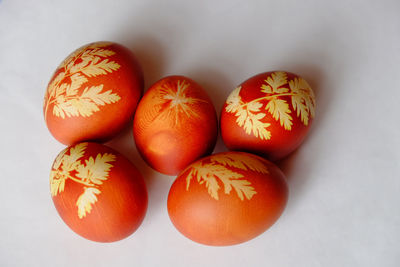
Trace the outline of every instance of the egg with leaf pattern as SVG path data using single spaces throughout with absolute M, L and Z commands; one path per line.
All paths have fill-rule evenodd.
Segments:
M 140 225 L 145 215 L 147 208 L 147 190 L 141 174 L 129 160 L 115 150 L 101 144 L 84 142 L 76 144 L 65 149 L 57 156 L 52 166 L 50 177 L 50 186 L 52 199 L 59 214 L 66 224 L 75 232 L 83 237 L 93 241 L 102 242 L 111 242 L 120 240 L 132 234 Z
M 169 192 L 167 205 L 170 218 L 173 224 L 183 235 L 196 242 L 208 245 L 223 246 L 238 244 L 254 238 L 262 233 L 275 223 L 285 208 L 288 196 L 288 189 L 285 177 L 276 165 L 258 156 L 248 153 L 231 151 L 212 155 L 201 159 L 193 163 L 180 173 L 174 182 Z
M 279 71 L 261 73 L 245 81 L 232 92 L 227 99 L 222 109 L 220 123 L 222 138 L 227 147 L 231 150 L 245 151 L 255 153 L 266 157 L 271 160 L 278 160 L 286 156 L 297 148 L 304 140 L 309 130 L 315 114 L 315 99 L 313 91 L 309 85 L 304 79 L 297 75 L 289 72 Z
M 143 76 L 141 68 L 134 56 L 128 49 L 116 43 L 108 42 L 96 42 L 81 47 L 68 56 L 58 67 L 50 80 L 45 94 L 43 107 L 45 122 L 52 135 L 63 144 L 69 145 L 83 141 L 106 141 L 114 136 L 133 118 L 134 112 L 143 90 Z
M 189 164 L 195 160 L 207 154 L 211 153 L 215 145 L 218 131 L 218 125 L 216 112 L 211 100 L 203 88 L 191 79 L 183 76 L 170 76 L 162 79 L 157 82 L 148 89 L 140 102 L 135 115 L 133 129 L 134 139 L 138 150 L 147 163 L 159 172 L 170 175 L 175 175 L 185 168 Z

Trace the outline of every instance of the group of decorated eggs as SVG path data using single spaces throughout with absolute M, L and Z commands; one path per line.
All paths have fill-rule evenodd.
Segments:
M 151 86 L 142 97 L 144 84 L 142 71 L 135 57 L 127 48 L 113 42 L 96 42 L 84 46 L 76 50 L 61 63 L 50 80 L 44 99 L 44 115 L 47 126 L 53 136 L 68 147 L 61 151 L 54 161 L 50 174 L 50 190 L 55 207 L 63 220 L 76 233 L 90 240 L 101 242 L 113 242 L 129 236 L 140 226 L 147 209 L 148 197 L 145 182 L 139 170 L 126 158 L 116 151 L 100 143 L 107 141 L 116 136 L 133 119 L 133 134 L 137 149 L 145 161 L 154 169 L 164 174 L 177 176 L 169 192 L 167 204 L 168 212 L 173 225 L 184 235 L 192 240 L 203 244 L 219 246 L 238 244 L 249 240 L 264 232 L 279 218 L 285 207 L 288 196 L 288 188 L 284 174 L 271 162 L 283 158 L 297 148 L 305 138 L 314 116 L 315 102 L 313 91 L 304 79 L 292 73 L 277 71 L 259 74 L 245 81 L 230 93 L 222 109 L 219 124 L 214 106 L 206 91 L 194 81 L 184 76 L 171 76 L 163 78 Z M 211 155 L 217 139 L 219 127 L 225 145 L 230 151 Z

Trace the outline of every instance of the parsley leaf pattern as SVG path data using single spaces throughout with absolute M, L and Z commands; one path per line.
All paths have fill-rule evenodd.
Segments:
M 119 64 L 106 58 L 115 54 L 115 51 L 103 48 L 111 43 L 103 42 L 99 42 L 83 47 L 77 50 L 64 60 L 58 68 L 61 70 L 53 80 L 49 84 L 45 95 L 44 104 L 44 111 L 46 121 L 47 119 L 47 112 L 52 105 L 52 112 L 54 116 L 62 118 L 78 116 L 89 117 L 95 112 L 99 111 L 101 106 L 118 102 L 120 100 L 120 96 L 111 90 L 103 91 L 103 84 L 82 88 L 89 78 L 108 74 L 121 68 Z
M 189 82 L 185 80 L 179 80 L 175 82 L 164 83 L 159 90 L 157 104 L 160 106 L 158 119 L 166 121 L 170 121 L 173 125 L 171 126 L 176 126 L 180 125 L 180 116 L 184 116 L 188 118 L 196 118 L 200 116 L 198 112 L 195 108 L 195 104 L 207 101 L 199 98 L 192 97 L 188 95 L 188 90 L 190 86 Z
M 99 186 L 109 178 L 109 172 L 113 166 L 111 163 L 116 160 L 116 156 L 110 153 L 98 154 L 95 158 L 90 157 L 82 164 L 82 158 L 89 143 L 81 143 L 72 147 L 67 148 L 58 155 L 52 167 L 50 175 L 50 189 L 52 197 L 56 196 L 64 191 L 66 181 L 69 180 L 83 185 L 84 192 L 79 196 L 76 205 L 78 209 L 78 217 L 81 219 L 91 212 L 93 206 L 97 200 L 97 196 L 101 193 Z
M 189 190 L 192 179 L 195 179 L 199 184 L 203 184 L 205 185 L 210 196 L 216 200 L 220 200 L 218 193 L 221 188 L 222 183 L 224 193 L 229 195 L 233 189 L 240 200 L 244 201 L 245 199 L 249 200 L 257 193 L 252 185 L 250 181 L 246 180 L 241 173 L 234 171 L 234 169 L 246 170 L 250 170 L 262 173 L 268 173 L 268 169 L 264 163 L 255 157 L 250 156 L 245 158 L 240 154 L 229 153 L 231 154 L 218 154 L 214 155 L 209 158 L 210 163 L 205 163 L 201 160 L 191 165 L 189 172 L 186 178 L 186 190 Z
M 227 100 L 227 104 L 225 108 L 226 112 L 235 114 L 237 124 L 244 129 L 247 134 L 252 134 L 262 140 L 269 140 L 271 137 L 271 133 L 267 128 L 272 124 L 265 120 L 268 112 L 285 130 L 291 131 L 293 123 L 292 111 L 290 108 L 290 104 L 297 115 L 306 127 L 310 119 L 315 116 L 315 97 L 311 88 L 303 78 L 296 77 L 288 82 L 287 73 L 280 71 L 270 73 L 261 86 L 260 91 L 266 95 L 247 102 L 243 101 L 240 95 L 241 86 L 237 87 L 230 95 Z M 290 103 L 281 97 L 291 97 Z

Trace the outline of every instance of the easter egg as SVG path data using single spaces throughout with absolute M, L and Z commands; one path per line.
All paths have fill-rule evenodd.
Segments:
M 238 244 L 249 240 L 261 234 L 277 221 L 284 209 L 288 198 L 288 188 L 284 174 L 272 163 L 262 158 L 252 154 L 232 151 L 212 155 L 201 159 L 193 163 L 180 173 L 174 182 L 169 192 L 167 205 L 170 218 L 174 226 L 186 237 L 201 244 L 217 246 L 224 246 Z
M 141 68 L 132 53 L 126 48 L 118 44 L 110 42 L 96 42 L 81 47 L 68 56 L 57 68 L 49 82 L 45 95 L 43 108 L 45 121 L 49 130 L 54 137 L 63 144 L 70 145 L 78 142 L 91 140 L 103 142 L 115 136 L 132 119 L 143 90 L 143 76 Z
M 201 157 L 212 152 L 215 145 L 218 129 L 218 124 L 215 109 L 208 95 L 195 81 L 183 76 L 169 76 L 158 81 L 148 89 L 140 102 L 135 115 L 133 129 L 134 139 L 139 152 L 148 164 L 159 172 L 170 175 L 175 175 L 185 168 L 188 164 Z
M 309 85 L 304 79 L 297 75 L 292 73 L 280 71 L 262 73 L 250 78 L 237 87 L 228 97 L 222 109 L 220 125 L 222 138 L 226 146 L 231 150 L 245 151 L 255 153 L 265 157 L 271 160 L 278 160 L 283 158 L 296 149 L 304 140 L 309 130 L 315 115 L 315 99 L 313 91 Z
M 109 147 L 100 144 L 83 142 L 78 143 L 63 150 L 56 158 L 52 166 L 50 177 L 50 187 L 52 199 L 57 210 L 62 219 L 74 232 L 87 239 L 99 242 L 111 242 L 120 240 L 132 234 L 140 225 L 145 215 L 147 208 L 147 190 L 143 179 L 140 173 L 132 163 L 125 157 Z

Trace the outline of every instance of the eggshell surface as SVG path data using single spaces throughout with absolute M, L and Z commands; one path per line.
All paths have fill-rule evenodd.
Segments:
M 315 99 L 313 91 L 307 82 L 302 78 L 295 74 L 281 71 L 262 73 L 252 77 L 244 82 L 231 93 L 224 104 L 221 114 L 220 124 L 222 137 L 225 144 L 230 150 L 244 151 L 254 153 L 265 157 L 271 160 L 278 160 L 283 158 L 296 149 L 304 140 L 309 130 L 315 115 Z
M 128 49 L 116 43 L 108 42 L 96 42 L 81 47 L 68 56 L 58 67 L 50 80 L 45 94 L 43 110 L 46 124 L 52 135 L 63 144 L 69 145 L 83 141 L 98 141 L 102 142 L 110 139 L 123 129 L 126 124 L 132 119 L 143 90 L 143 76 L 141 68 L 134 56 Z
M 148 164 L 159 172 L 170 175 L 175 175 L 185 168 L 190 163 L 204 155 L 211 153 L 215 145 L 218 131 L 218 124 L 215 109 L 210 98 L 204 90 L 194 81 L 184 76 L 170 76 L 160 80 L 150 87 L 143 97 L 137 109 L 135 116 L 133 130 L 134 139 L 139 152 Z
M 74 232 L 87 239 L 99 242 L 111 242 L 120 240 L 132 234 L 140 225 L 145 215 L 147 208 L 147 190 L 141 174 L 129 160 L 114 150 L 101 144 L 84 142 L 73 145 L 63 150 L 54 161 L 50 175 L 50 186 L 52 198 L 55 206 L 62 219 Z
M 183 235 L 196 242 L 203 244 L 217 246 L 224 246 L 238 244 L 249 240 L 259 235 L 269 228 L 279 218 L 285 207 L 288 196 L 288 189 L 284 175 L 274 164 L 258 156 L 241 152 L 224 152 L 205 157 L 191 164 L 177 177 L 170 190 L 168 198 L 168 213 L 173 224 Z

